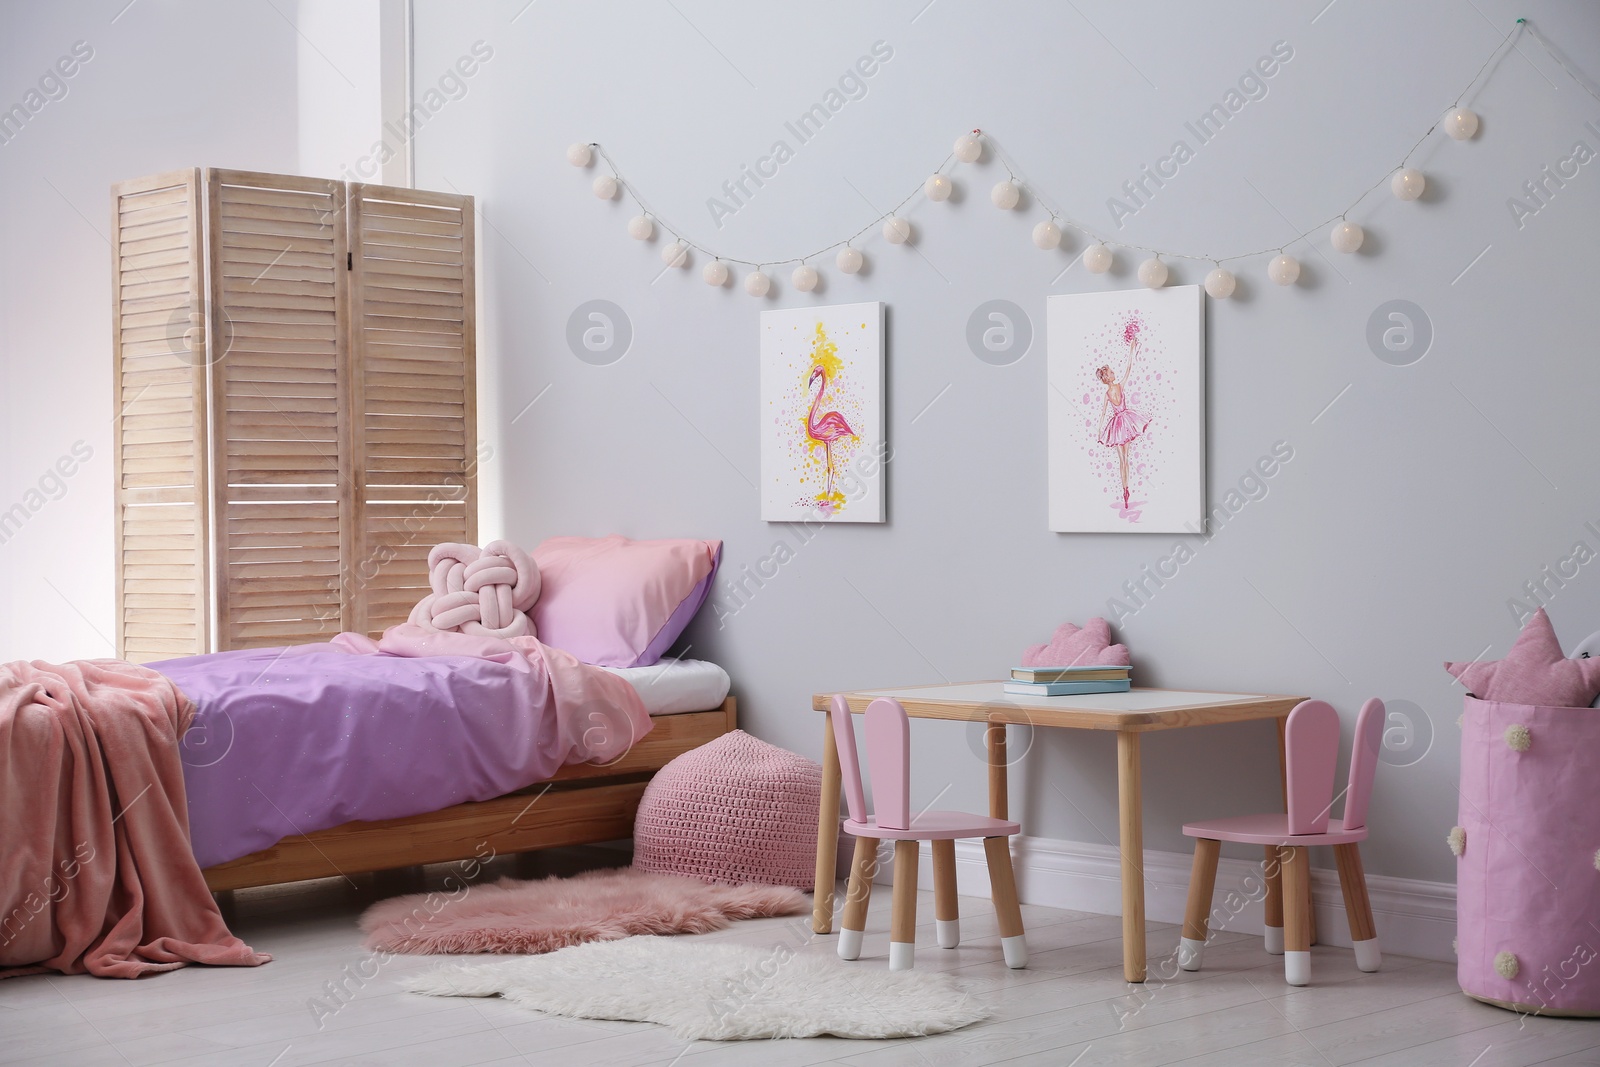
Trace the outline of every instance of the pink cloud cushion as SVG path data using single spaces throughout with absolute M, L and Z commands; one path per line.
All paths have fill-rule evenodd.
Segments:
M 1499 661 L 1446 662 L 1445 669 L 1460 681 L 1471 694 L 1481 700 L 1554 707 L 1589 707 L 1600 693 L 1600 658 L 1568 659 L 1564 656 L 1546 612 L 1540 607 L 1528 621 L 1505 658 Z
M 616 535 L 604 538 L 563 537 L 547 539 L 532 551 L 542 582 L 542 591 L 531 612 L 540 642 L 568 651 L 585 663 L 616 667 L 647 666 L 658 662 L 687 626 L 709 594 L 722 549 L 722 542 L 689 539 L 636 541 Z
M 1032 645 L 1024 652 L 1021 665 L 1027 667 L 1105 666 L 1130 666 L 1129 650 L 1122 644 L 1111 644 L 1109 626 L 1102 617 L 1093 617 L 1081 628 L 1070 622 L 1064 622 L 1058 627 L 1049 645 Z

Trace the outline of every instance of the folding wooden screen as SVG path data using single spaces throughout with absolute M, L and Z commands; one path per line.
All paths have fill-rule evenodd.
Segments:
M 116 362 L 113 377 L 116 536 L 118 654 L 139 662 L 208 648 L 210 640 L 209 556 L 206 539 L 207 489 L 205 328 L 203 310 L 202 204 L 197 170 L 151 176 L 114 187 L 112 228 L 113 286 L 112 326 Z
M 426 552 L 438 540 L 476 540 L 473 219 L 471 197 L 269 174 L 211 169 L 125 183 L 114 190 L 118 223 L 116 339 L 119 383 L 119 647 L 130 660 L 317 640 L 347 629 L 372 633 L 401 620 L 426 589 Z M 167 331 L 140 350 L 129 293 L 142 293 L 136 270 L 170 270 L 160 292 Z M 168 197 L 160 223 L 171 229 L 182 207 L 189 226 L 184 256 L 162 244 L 156 260 L 141 263 L 145 201 L 152 192 Z M 145 413 L 145 395 L 161 406 Z

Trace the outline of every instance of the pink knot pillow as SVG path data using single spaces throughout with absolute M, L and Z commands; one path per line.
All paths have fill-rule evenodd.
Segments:
M 647 871 L 680 875 L 723 884 L 759 883 L 809 889 L 813 886 L 822 773 L 818 763 L 736 730 L 671 760 L 648 784 L 636 815 L 633 867 Z
M 709 595 L 722 550 L 721 541 L 691 540 L 634 540 L 615 535 L 603 538 L 560 537 L 546 540 L 532 551 L 543 588 L 531 612 L 539 641 L 567 651 L 584 663 L 614 667 L 635 667 L 656 664 L 682 633 Z

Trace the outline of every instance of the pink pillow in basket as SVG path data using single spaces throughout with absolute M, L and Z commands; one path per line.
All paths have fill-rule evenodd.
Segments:
M 1446 670 L 1463 684 L 1471 695 L 1485 701 L 1559 707 L 1589 707 L 1600 693 L 1600 659 L 1566 659 L 1546 612 L 1541 606 L 1527 622 L 1505 658 L 1498 661 L 1446 662 Z
M 540 642 L 565 650 L 587 664 L 617 667 L 649 666 L 659 661 L 686 627 L 709 595 L 723 546 L 720 541 L 690 540 L 635 541 L 616 535 L 604 538 L 558 537 L 544 541 L 532 551 L 542 582 L 542 592 L 531 613 Z

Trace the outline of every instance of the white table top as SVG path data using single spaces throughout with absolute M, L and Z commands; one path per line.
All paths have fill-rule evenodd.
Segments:
M 1136 688 L 1126 692 L 1048 697 L 1005 693 L 1003 681 L 980 681 L 937 685 L 851 691 L 844 694 L 857 712 L 873 699 L 886 696 L 900 701 L 912 717 L 1002 721 L 1050 726 L 1102 729 L 1155 729 L 1286 716 L 1302 698 L 1267 694 Z M 831 694 L 815 694 L 813 708 L 826 711 Z

